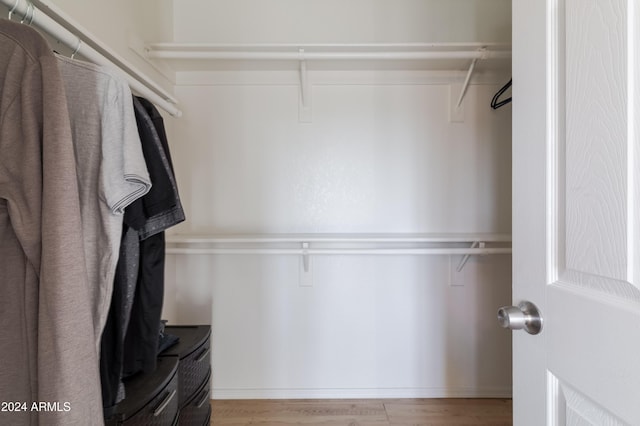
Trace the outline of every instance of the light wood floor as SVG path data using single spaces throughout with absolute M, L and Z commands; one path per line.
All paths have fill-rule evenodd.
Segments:
M 383 399 L 349 400 L 222 400 L 212 401 L 212 425 L 219 426 L 261 425 L 278 426 L 301 424 L 306 425 L 342 425 L 346 426 L 371 425 L 478 426 L 512 426 L 512 401 L 508 399 L 464 399 Z

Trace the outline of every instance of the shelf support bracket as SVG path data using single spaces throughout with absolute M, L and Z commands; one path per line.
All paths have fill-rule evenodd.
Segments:
M 309 244 L 308 242 L 304 242 L 303 241 L 302 246 L 303 267 L 305 273 L 309 272 L 309 256 L 308 252 Z
M 472 61 L 468 71 L 459 96 L 457 101 L 456 108 L 459 108 L 461 105 L 467 90 L 478 59 L 479 58 L 474 58 Z
M 300 85 L 299 114 L 299 123 L 308 123 L 312 121 L 311 94 L 310 85 L 308 79 L 307 66 L 304 49 L 299 49 L 299 63 Z
M 456 269 L 457 272 L 461 272 L 464 267 L 469 259 L 471 255 L 469 254 L 465 254 L 458 265 Z M 471 246 L 470 248 L 472 249 L 477 248 L 485 248 L 485 242 L 478 241 L 474 241 Z
M 309 242 L 302 242 L 302 252 L 300 268 L 299 273 L 299 285 L 304 287 L 308 287 L 313 286 L 313 282 L 311 270 L 311 261 L 310 256 L 308 252 L 309 248 Z
M 475 69 L 478 59 L 485 59 L 486 55 L 486 48 L 484 47 L 480 50 L 481 56 L 473 59 L 472 60 L 468 70 L 464 81 L 462 85 L 457 84 L 451 86 L 450 112 L 450 122 L 460 122 L 464 121 L 464 116 L 463 101 L 468 89 L 472 75 Z M 454 90 L 459 88 L 459 95 L 455 104 L 453 102 L 453 96 Z

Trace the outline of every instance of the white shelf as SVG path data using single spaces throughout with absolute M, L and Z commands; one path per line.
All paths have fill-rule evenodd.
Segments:
M 314 83 L 308 74 L 321 71 L 346 72 L 356 71 L 397 72 L 436 71 L 446 73 L 449 85 L 455 85 L 455 89 L 451 90 L 450 113 L 451 121 L 462 121 L 462 103 L 473 74 L 498 75 L 509 73 L 511 68 L 511 45 L 495 43 L 451 43 L 333 44 L 237 44 L 138 43 L 130 47 L 170 79 L 178 81 L 177 73 L 183 72 L 194 74 L 221 71 L 233 74 L 240 72 L 271 71 L 296 72 L 300 87 L 299 122 L 312 122 L 311 87 Z
M 167 254 L 216 254 L 249 255 L 262 254 L 285 255 L 472 255 L 511 254 L 511 236 L 507 234 L 265 234 L 259 235 L 239 234 L 227 235 L 172 235 L 167 237 Z
M 141 54 L 152 63 L 163 64 L 177 72 L 190 71 L 240 69 L 297 69 L 300 62 L 305 61 L 309 70 L 318 69 L 412 69 L 465 70 L 469 68 L 469 62 L 475 59 L 488 66 L 501 68 L 510 67 L 511 57 L 511 45 L 502 43 L 387 43 L 369 44 L 359 43 L 337 44 L 205 44 L 183 43 L 150 43 L 143 46 Z
M 167 236 L 167 243 L 176 244 L 228 243 L 264 243 L 287 242 L 378 242 L 386 243 L 400 242 L 427 243 L 441 242 L 460 243 L 470 243 L 475 241 L 496 242 L 511 242 L 511 234 L 473 233 L 454 233 L 450 234 L 428 233 L 420 233 L 416 234 L 410 233 L 375 233 L 369 234 L 355 233 L 351 234 L 345 233 L 304 233 L 302 234 L 175 234 Z

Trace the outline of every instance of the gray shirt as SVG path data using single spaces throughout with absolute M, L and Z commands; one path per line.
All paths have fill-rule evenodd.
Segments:
M 39 424 L 54 425 L 103 425 L 98 359 L 94 346 L 95 341 L 80 223 L 79 191 L 64 86 L 53 53 L 44 38 L 32 28 L 0 18 L 0 291 L 0 394 L 2 401 L 19 403 L 9 411 L 0 411 L 0 424 L 14 426 Z M 39 409 L 39 402 L 54 404 L 55 409 Z
M 132 95 L 127 83 L 105 67 L 72 59 L 57 55 L 59 68 L 66 87 L 66 94 L 72 130 L 81 208 L 84 249 L 94 321 L 96 352 L 100 353 L 100 339 L 109 309 L 121 237 L 124 208 L 149 191 L 151 184 L 142 150 L 133 108 Z

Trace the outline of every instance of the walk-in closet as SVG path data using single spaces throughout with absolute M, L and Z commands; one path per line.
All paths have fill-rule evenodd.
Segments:
M 167 332 L 179 335 L 182 346 L 158 361 L 158 369 L 178 369 L 191 354 L 206 364 L 192 390 L 183 390 L 179 379 L 175 402 L 184 420 L 187 403 L 233 399 L 512 398 L 512 333 L 498 326 L 496 309 L 512 304 L 512 0 L 214 0 L 138 0 L 134 1 L 2 0 L 0 12 L 14 22 L 30 26 L 43 35 L 57 55 L 115 68 L 128 83 L 133 94 L 145 97 L 162 114 L 176 188 L 185 217 L 166 230 L 161 320 Z
M 631 0 L 0 0 L 0 407 L 0 424 L 15 425 L 398 424 L 478 424 L 555 425 L 639 425 L 640 339 L 640 53 L 640 5 Z

